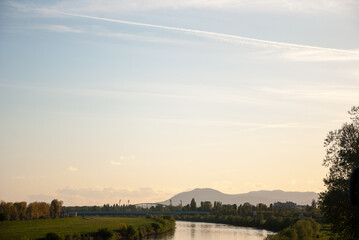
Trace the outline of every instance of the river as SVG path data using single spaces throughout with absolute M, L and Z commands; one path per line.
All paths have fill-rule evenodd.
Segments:
M 267 235 L 273 233 L 268 231 L 245 227 L 239 227 L 222 224 L 208 223 L 192 222 L 180 221 L 176 221 L 176 228 L 174 232 L 161 236 L 155 238 L 155 240 L 263 240 Z

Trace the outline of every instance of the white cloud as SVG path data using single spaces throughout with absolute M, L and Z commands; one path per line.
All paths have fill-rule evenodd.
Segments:
M 121 162 L 117 161 L 110 161 L 110 164 L 117 166 L 121 166 L 123 164 Z M 121 158 L 120 157 L 120 159 L 121 159 Z
M 33 29 L 37 29 L 51 31 L 55 32 L 68 33 L 82 33 L 83 31 L 79 29 L 73 28 L 68 26 L 60 25 L 40 24 L 42 25 L 34 25 L 30 28 Z
M 164 92 L 163 89 L 155 87 L 145 90 L 135 88 L 135 89 L 118 90 L 84 89 L 72 89 L 50 88 L 35 87 L 24 85 L 20 85 L 0 83 L 0 87 L 14 88 L 25 89 L 35 91 L 74 95 L 79 96 L 96 97 L 100 97 L 116 99 L 122 99 L 126 97 L 134 97 L 155 98 L 153 97 L 161 98 L 176 99 L 189 101 L 206 102 L 231 103 L 267 104 L 271 104 L 269 100 L 262 100 L 254 96 L 250 97 L 232 93 L 225 90 L 219 93 L 218 89 L 212 89 L 206 90 L 199 87 L 198 88 L 191 86 L 191 92 L 188 92 L 188 87 L 168 89 L 167 93 L 159 93 Z
M 282 96 L 288 99 L 296 99 L 309 100 L 313 100 L 321 102 L 337 102 L 352 103 L 354 99 L 359 99 L 359 88 L 352 86 L 333 86 L 319 85 L 317 86 L 297 86 L 278 88 L 273 88 L 269 87 L 259 88 L 259 90 L 267 93 L 275 95 Z
M 66 169 L 71 172 L 76 172 L 78 169 L 75 167 L 70 166 Z
M 326 50 L 324 49 L 296 49 L 294 48 L 290 50 L 282 53 L 282 57 L 293 61 L 346 61 L 359 60 L 359 50 L 357 49 L 338 51 L 331 49 Z
M 178 45 L 179 44 L 184 45 L 193 44 L 193 42 L 172 38 L 155 36 L 154 35 L 138 34 L 133 34 L 117 32 L 111 32 L 106 29 L 98 27 L 94 28 L 83 28 L 83 29 L 71 27 L 62 25 L 38 24 L 37 25 L 33 25 L 28 28 L 33 29 L 42 30 L 61 33 L 75 33 L 90 34 L 94 36 L 113 38 L 131 41 L 147 42 L 154 43 L 174 44 Z
M 89 31 L 86 33 L 93 34 L 103 37 L 116 38 L 125 40 L 136 41 L 145 42 L 156 43 L 175 44 L 179 44 L 183 45 L 187 44 L 192 44 L 192 42 L 173 38 L 162 37 L 146 35 L 144 34 L 132 34 L 115 32 L 101 31 Z
M 78 188 L 68 187 L 58 190 L 57 194 L 60 199 L 63 200 L 65 205 L 83 205 L 104 204 L 108 203 L 112 204 L 114 203 L 118 203 L 121 198 L 122 202 L 127 204 L 128 199 L 133 204 L 137 203 L 150 202 L 158 202 L 166 200 L 171 197 L 171 193 L 162 192 L 149 187 L 144 187 L 132 190 L 124 189 L 120 189 L 111 187 L 97 186 L 98 187 L 86 188 Z M 120 181 L 118 184 L 122 184 Z
M 58 197 L 60 196 L 48 194 L 31 194 L 33 195 L 29 195 L 28 194 L 27 199 L 29 202 L 42 201 L 49 203 L 54 199 L 60 199 L 60 200 L 62 199 Z

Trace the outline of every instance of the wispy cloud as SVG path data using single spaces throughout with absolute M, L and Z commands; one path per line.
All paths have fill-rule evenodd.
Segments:
M 123 164 L 121 162 L 117 161 L 110 161 L 110 164 L 116 166 L 120 166 Z
M 14 6 L 20 9 L 27 9 L 27 11 L 35 11 L 43 14 L 60 15 L 109 22 L 136 26 L 150 28 L 181 32 L 207 38 L 228 42 L 231 44 L 247 45 L 261 48 L 272 49 L 274 52 L 266 52 L 271 55 L 275 54 L 280 57 L 294 61 L 359 61 L 359 49 L 345 49 L 329 48 L 307 45 L 282 42 L 245 37 L 236 35 L 185 28 L 167 26 L 122 20 L 118 19 L 94 16 L 89 15 L 72 13 L 67 11 L 74 11 L 73 8 L 63 7 L 58 6 L 50 8 L 32 8 L 17 4 L 12 6 Z M 130 35 L 121 33 L 111 33 L 107 36 L 115 36 L 123 38 L 142 39 L 153 41 L 164 41 L 159 38 L 155 37 L 151 39 L 150 37 L 145 38 L 141 38 L 141 36 Z M 79 30 L 74 29 L 63 26 L 53 25 L 48 27 L 53 31 L 60 31 L 69 32 L 71 31 L 78 32 Z M 294 9 L 298 6 L 297 1 L 288 0 L 286 1 L 280 1 L 282 5 L 287 5 Z M 263 1 L 258 1 L 253 5 L 264 5 Z M 345 5 L 356 5 L 351 1 L 346 1 Z M 333 7 L 336 6 L 335 1 L 331 1 L 329 5 Z M 319 1 L 323 4 L 328 5 L 328 1 Z M 304 5 L 311 5 L 308 0 Z M 243 1 L 248 5 L 249 4 L 250 1 Z M 211 2 L 218 4 L 217 0 Z
M 209 121 L 211 120 L 195 119 L 181 119 L 157 118 L 155 119 L 150 119 L 153 121 L 158 121 L 158 122 L 174 124 L 187 125 L 209 126 L 221 126 L 242 127 L 249 127 L 254 129 L 259 128 L 257 129 L 264 128 L 291 128 L 295 127 L 296 123 L 282 123 L 278 124 L 274 123 L 273 124 L 263 123 L 246 122 L 234 121 L 227 121 L 215 120 Z
M 68 26 L 60 25 L 42 24 L 38 25 L 34 25 L 29 28 L 33 29 L 37 29 L 51 31 L 55 32 L 68 33 L 82 33 L 83 31 L 79 29 L 73 28 Z
M 154 87 L 146 89 L 139 88 L 119 90 L 97 89 L 76 89 L 54 88 L 33 87 L 33 86 L 0 83 L 0 87 L 15 88 L 24 89 L 34 91 L 55 93 L 89 97 L 100 97 L 116 99 L 122 99 L 125 97 L 161 98 L 187 101 L 206 102 L 229 103 L 240 104 L 238 103 L 255 104 L 269 104 L 269 100 L 260 99 L 254 96 L 246 96 L 229 92 L 225 90 L 221 91 L 213 89 L 205 89 L 193 86 L 180 88 L 175 89 L 171 88 L 165 91 L 163 89 Z M 192 89 L 189 92 L 188 89 Z
M 66 169 L 71 172 L 76 172 L 78 169 L 76 167 L 70 166 Z
M 23 180 L 27 177 L 23 176 L 14 176 L 13 179 L 16 180 Z
M 102 204 L 111 203 L 109 204 L 118 203 L 121 199 L 123 204 L 127 204 L 129 199 L 131 204 L 139 203 L 144 202 L 156 202 L 165 200 L 169 198 L 171 194 L 153 189 L 154 188 L 144 187 L 132 190 L 114 188 L 110 187 L 96 186 L 98 187 L 86 188 L 82 188 L 66 187 L 57 191 L 57 195 L 63 200 L 65 205 L 90 204 Z
M 317 85 L 319 86 L 304 86 L 300 87 L 300 86 L 285 87 L 279 88 L 267 87 L 259 88 L 260 91 L 267 93 L 284 97 L 288 99 L 315 100 L 321 102 L 346 102 L 351 103 L 355 99 L 359 99 L 359 88 L 351 86 L 333 86 L 331 87 L 327 86 L 323 86 Z
M 344 60 L 346 61 L 359 60 L 359 50 L 353 49 L 346 50 L 346 49 L 327 48 L 315 46 L 297 44 L 273 41 L 251 38 L 228 34 L 227 34 L 184 28 L 173 27 L 161 25 L 150 24 L 116 19 L 85 15 L 62 12 L 54 11 L 47 9 L 41 9 L 45 12 L 73 17 L 84 18 L 96 20 L 136 26 L 182 32 L 208 38 L 224 41 L 228 42 L 232 44 L 247 45 L 263 48 L 277 49 L 279 55 L 287 59 L 297 61 L 340 61 Z
M 76 28 L 64 25 L 39 24 L 33 25 L 27 28 L 32 29 L 63 33 L 77 33 L 88 34 L 94 36 L 112 38 L 125 40 L 132 41 L 147 42 L 154 43 L 177 44 L 175 45 L 182 44 L 180 45 L 189 44 L 193 44 L 193 42 L 178 39 L 152 35 L 140 34 L 134 34 L 109 31 L 106 29 L 97 27 L 95 28 Z

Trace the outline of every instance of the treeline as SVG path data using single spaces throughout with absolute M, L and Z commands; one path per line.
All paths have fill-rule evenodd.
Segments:
M 72 212 L 91 211 L 120 211 L 124 212 L 139 211 L 156 211 L 156 212 L 160 211 L 182 212 L 174 217 L 178 220 L 193 221 L 217 223 L 222 223 L 237 226 L 253 227 L 277 232 L 288 227 L 299 219 L 302 218 L 309 217 L 321 222 L 321 214 L 314 199 L 311 205 L 302 206 L 298 206 L 294 203 L 290 202 L 282 203 L 275 203 L 268 206 L 262 203 L 255 205 L 248 203 L 238 205 L 236 204 L 223 204 L 217 201 L 213 203 L 209 201 L 202 201 L 198 206 L 194 198 L 190 203 L 184 206 L 159 205 L 148 208 L 132 205 L 122 205 L 120 206 L 116 204 L 112 205 L 106 204 L 101 206 L 65 207 L 66 211 Z M 210 214 L 204 215 L 187 215 L 183 213 L 188 211 L 194 212 L 192 211 L 208 212 Z
M 207 215 L 180 215 L 176 216 L 177 220 L 207 222 L 228 224 L 236 226 L 253 227 L 277 232 L 290 226 L 301 218 L 305 218 L 307 217 L 314 218 L 320 221 L 321 215 L 319 210 L 315 201 L 313 199 L 311 206 L 308 205 L 304 206 L 298 206 L 291 202 L 270 204 L 270 207 L 262 203 L 255 205 L 249 203 L 245 203 L 238 206 L 235 204 L 223 204 L 220 202 L 214 202 L 213 207 L 210 201 L 202 202 L 198 208 L 195 201 L 193 198 L 191 203 L 185 207 L 186 209 L 202 211 L 207 211 L 211 213 Z
M 119 224 L 118 229 L 113 231 L 112 231 L 107 228 L 101 228 L 96 232 L 85 234 L 79 234 L 69 235 L 65 236 L 64 240 L 83 240 L 94 239 L 103 240 L 112 239 L 110 240 L 141 239 L 146 238 L 152 235 L 162 234 L 170 231 L 175 228 L 175 219 L 171 216 L 154 217 L 150 215 L 146 217 L 154 220 L 152 223 L 144 224 L 140 226 L 134 226 L 130 224 L 123 223 Z M 47 234 L 44 240 L 63 240 L 62 237 L 55 233 L 52 232 Z
M 201 202 L 197 205 L 195 199 L 192 199 L 191 203 L 184 206 L 160 205 L 153 206 L 149 208 L 133 205 L 104 204 L 103 206 L 76 206 L 64 207 L 64 210 L 71 212 L 100 211 L 119 211 L 123 212 L 140 211 L 150 211 L 163 212 L 167 211 L 176 212 L 197 211 L 208 212 L 215 215 L 238 216 L 251 216 L 251 217 L 262 214 L 265 218 L 269 218 L 270 216 L 283 217 L 291 217 L 296 218 L 301 214 L 307 217 L 312 217 L 317 219 L 321 218 L 321 214 L 314 199 L 311 205 L 301 206 L 296 206 L 296 204 L 290 202 L 284 203 L 278 203 L 267 205 L 262 203 L 255 205 L 248 203 L 238 205 L 236 204 L 222 204 L 221 202 L 215 201 L 213 205 L 212 202 L 208 201 Z
M 269 230 L 270 231 L 274 231 L 276 232 L 288 227 L 298 220 L 298 218 L 288 217 L 279 217 L 271 216 L 266 219 L 264 216 L 260 214 L 254 217 L 250 216 L 238 216 L 228 215 L 230 216 L 222 215 L 180 215 L 176 216 L 176 220 L 189 221 L 199 222 L 218 223 L 227 224 L 235 226 L 250 227 Z
M 34 202 L 27 204 L 27 202 L 14 202 L 16 203 L 0 201 L 0 221 L 7 221 L 32 219 L 51 218 L 56 218 L 60 216 L 61 211 L 63 202 L 56 199 L 54 199 L 50 204 L 45 202 Z

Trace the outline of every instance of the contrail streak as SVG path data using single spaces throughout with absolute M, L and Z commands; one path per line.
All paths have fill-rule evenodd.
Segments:
M 118 23 L 145 27 L 161 29 L 184 32 L 205 36 L 213 38 L 232 41 L 236 41 L 245 44 L 257 45 L 262 46 L 267 46 L 281 48 L 287 48 L 291 49 L 296 48 L 321 51 L 341 53 L 350 54 L 354 54 L 359 56 L 359 51 L 330 48 L 319 47 L 307 45 L 296 44 L 280 42 L 264 40 L 244 37 L 239 36 L 235 35 L 213 32 L 191 29 L 174 27 L 159 25 L 128 21 L 108 18 L 76 14 L 56 11 L 52 11 L 46 8 L 45 12 L 51 12 L 59 14 L 68 16 L 84 18 L 97 20 Z

